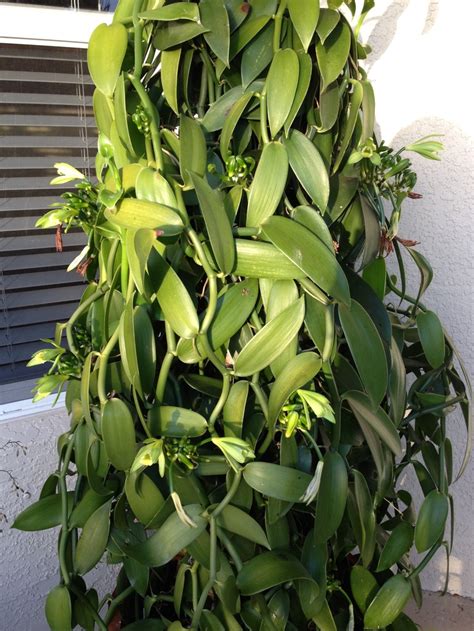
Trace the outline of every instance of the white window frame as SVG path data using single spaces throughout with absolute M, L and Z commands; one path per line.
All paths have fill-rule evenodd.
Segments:
M 65 47 L 78 48 L 86 48 L 92 31 L 101 23 L 108 23 L 112 21 L 113 13 L 54 7 L 42 7 L 37 5 L 1 3 L 0 8 L 0 43 Z M 53 395 L 35 403 L 28 399 L 0 405 L 0 423 L 34 414 L 41 414 L 51 410 L 53 404 L 57 397 Z M 55 409 L 65 408 L 65 395 L 62 394 L 56 404 Z

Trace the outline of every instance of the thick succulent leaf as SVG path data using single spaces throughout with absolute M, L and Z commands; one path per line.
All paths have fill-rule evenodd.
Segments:
M 351 43 L 351 32 L 348 24 L 345 22 L 339 22 L 323 42 L 318 42 L 316 49 L 318 63 L 323 81 L 323 89 L 327 88 L 332 82 L 336 80 L 344 68 L 348 59 Z
M 227 66 L 229 65 L 230 31 L 230 26 L 228 14 L 223 0 L 201 0 L 199 4 L 199 9 L 201 17 L 201 21 L 207 32 L 203 35 L 210 48 L 221 61 Z
M 431 311 L 425 311 L 418 314 L 416 321 L 419 337 L 426 357 L 430 364 L 434 368 L 438 368 L 444 363 L 445 355 L 445 341 L 443 329 L 440 321 L 437 315 Z
M 161 73 L 160 73 L 164 95 L 169 105 L 174 112 L 179 116 L 178 93 L 178 89 L 179 67 L 182 49 L 181 48 L 178 48 L 167 51 L 162 51 L 161 56 Z
M 201 515 L 203 511 L 202 507 L 197 504 L 191 504 L 183 507 L 189 518 L 193 520 L 195 526 L 188 525 L 182 521 L 176 512 L 169 516 L 160 528 L 146 541 L 127 548 L 127 553 L 133 558 L 148 567 L 159 567 L 164 565 L 170 561 L 182 550 L 194 541 L 205 529 L 208 522 Z
M 314 144 L 303 134 L 297 130 L 293 130 L 285 142 L 289 160 L 290 166 L 303 187 L 320 210 L 324 213 L 326 209 L 329 197 L 329 176 L 324 162 Z
M 271 14 L 269 15 L 261 15 L 248 19 L 232 34 L 230 44 L 230 60 L 232 60 L 266 25 L 271 19 Z
M 235 245 L 230 222 L 224 208 L 224 197 L 221 191 L 213 189 L 210 187 L 206 180 L 193 173 L 189 173 L 198 198 L 199 203 L 209 237 L 213 253 L 219 268 L 225 274 L 230 273 L 234 267 L 235 259 Z
M 58 526 L 61 522 L 62 512 L 62 499 L 60 494 L 54 494 L 40 499 L 29 506 L 16 517 L 11 527 L 23 531 L 35 531 L 44 530 Z M 68 508 L 71 508 L 73 504 L 73 492 L 68 492 L 67 497 Z
M 350 582 L 352 594 L 357 605 L 363 614 L 365 612 L 375 596 L 379 588 L 377 581 L 371 572 L 365 568 L 359 565 L 355 565 L 352 569 L 350 577 Z
M 359 117 L 360 109 L 363 97 L 363 89 L 361 83 L 355 80 L 353 88 L 353 92 L 350 99 L 350 105 L 348 117 L 344 124 L 342 132 L 342 137 L 337 155 L 334 162 L 332 173 L 336 173 L 342 163 L 353 137 Z
M 338 24 L 340 20 L 341 16 L 339 12 L 331 9 L 322 8 L 320 11 L 320 15 L 316 31 L 322 44 L 324 44 L 327 38 L 334 30 Z
M 187 2 L 177 2 L 173 4 L 170 4 L 146 11 L 140 12 L 139 17 L 148 20 L 165 21 L 184 20 L 188 20 L 199 23 L 200 19 L 199 7 L 197 3 Z
M 412 525 L 404 521 L 399 524 L 391 533 L 381 553 L 377 567 L 377 572 L 381 572 L 389 569 L 398 562 L 404 555 L 408 553 L 413 543 L 414 534 L 414 530 Z
M 283 126 L 290 112 L 296 93 L 298 83 L 299 71 L 299 61 L 296 52 L 292 49 L 280 49 L 274 56 L 267 78 L 266 85 L 268 116 L 271 134 L 274 139 Z M 281 89 L 283 84 L 285 87 L 284 91 Z
M 298 52 L 299 69 L 298 82 L 296 88 L 295 95 L 289 112 L 284 125 L 285 134 L 287 135 L 308 94 L 308 89 L 310 85 L 313 67 L 313 63 L 310 55 L 302 52 Z
M 312 580 L 308 572 L 298 559 L 287 553 L 266 552 L 257 556 L 244 564 L 237 577 L 237 586 L 242 594 L 246 595 L 250 595 L 262 592 L 278 585 L 299 579 Z
M 171 207 L 153 202 L 131 198 L 125 198 L 119 204 L 115 210 L 110 210 L 106 212 L 106 216 L 112 223 L 124 228 L 135 229 L 147 228 L 159 231 L 162 236 L 173 236 L 181 233 L 183 229 L 183 223 L 177 211 Z
M 98 508 L 85 523 L 84 527 L 77 543 L 74 560 L 75 571 L 80 575 L 87 573 L 99 562 L 105 551 L 109 535 L 110 525 L 110 517 L 111 499 Z
M 250 187 L 247 217 L 247 226 L 253 227 L 258 226 L 274 213 L 280 202 L 285 188 L 288 170 L 288 156 L 286 148 L 280 142 L 269 142 L 264 148 L 257 167 L 254 178 Z
M 270 218 L 263 224 L 262 229 L 265 236 L 284 254 L 308 276 L 313 282 L 339 302 L 349 304 L 349 289 L 346 277 L 334 254 L 330 252 L 324 242 L 302 225 L 285 217 L 276 216 Z
M 365 310 L 357 301 L 352 300 L 349 308 L 344 305 L 339 305 L 339 316 L 344 334 L 362 382 L 374 405 L 378 405 L 386 393 L 388 382 L 388 375 L 386 358 L 383 344 L 374 323 Z
M 258 78 L 272 60 L 273 54 L 273 44 L 274 26 L 273 22 L 266 25 L 262 31 L 247 45 L 242 55 L 241 72 L 242 85 L 245 89 L 254 79 Z
M 157 300 L 164 314 L 174 331 L 181 337 L 190 339 L 196 336 L 199 330 L 199 322 L 196 310 L 193 302 L 187 290 L 179 276 L 157 251 L 154 250 L 149 270 L 150 282 L 156 294 Z
M 246 465 L 243 471 L 244 479 L 251 488 L 268 497 L 288 502 L 300 502 L 306 490 L 312 479 L 311 476 L 301 471 L 275 464 L 263 462 L 253 462 Z
M 243 114 L 244 111 L 254 96 L 254 94 L 250 91 L 242 94 L 235 100 L 230 108 L 226 113 L 225 120 L 223 124 L 220 140 L 220 151 L 223 161 L 227 159 L 229 152 L 229 146 L 236 127 Z
M 279 250 L 269 243 L 240 239 L 236 239 L 236 266 L 234 272 L 237 275 L 255 279 L 258 278 L 290 280 L 295 279 L 303 279 L 307 275 Z
M 323 543 L 329 539 L 336 531 L 340 524 L 345 510 L 348 491 L 348 478 L 346 465 L 344 460 L 338 452 L 328 452 L 324 458 L 321 479 L 317 499 L 314 530 L 315 538 L 315 543 Z
M 406 370 L 402 355 L 394 338 L 392 338 L 391 349 L 391 367 L 389 377 L 390 416 L 397 427 L 402 420 L 404 416 L 406 408 Z
M 111 25 L 101 24 L 93 31 L 89 41 L 87 56 L 89 72 L 97 88 L 107 97 L 112 97 L 120 74 L 122 65 L 125 55 L 127 49 L 128 39 L 127 29 L 120 23 L 115 23 Z
M 125 403 L 119 399 L 114 398 L 108 400 L 103 407 L 101 425 L 102 434 L 108 458 L 114 467 L 123 471 L 128 470 L 132 464 L 136 454 L 135 429 L 133 419 L 129 409 Z
M 318 23 L 320 12 L 320 7 L 319 0 L 289 0 L 288 7 L 291 20 L 300 39 L 306 53 L 307 53 Z
M 231 532 L 257 544 L 270 549 L 270 546 L 264 531 L 260 525 L 249 515 L 242 510 L 232 505 L 227 505 L 220 513 L 216 520 L 217 525 Z
M 304 299 L 300 298 L 264 326 L 244 347 L 236 359 L 234 366 L 235 374 L 239 376 L 247 376 L 255 374 L 272 363 L 286 347 L 299 330 L 303 322 L 304 316 Z
M 205 130 L 210 133 L 222 129 L 229 115 L 230 110 L 240 97 L 243 95 L 244 91 L 240 85 L 232 88 L 220 96 L 207 110 L 201 122 Z
M 63 585 L 58 585 L 48 593 L 45 604 L 45 616 L 51 631 L 71 631 L 72 627 L 72 608 L 71 597 L 68 588 Z
M 241 380 L 236 382 L 232 385 L 223 410 L 223 422 L 224 432 L 226 436 L 241 438 L 246 406 L 248 398 L 249 388 L 249 382 L 245 380 Z
M 402 574 L 393 576 L 384 583 L 368 607 L 364 617 L 364 627 L 371 629 L 388 627 L 402 612 L 411 595 L 411 584 Z
M 415 528 L 415 545 L 418 552 L 423 552 L 427 550 L 437 543 L 443 535 L 448 514 L 449 506 L 448 498 L 437 490 L 432 490 L 425 498 L 419 512 Z
M 161 492 L 153 481 L 145 473 L 135 472 L 130 472 L 127 476 L 124 487 L 125 492 L 129 505 L 135 516 L 144 526 L 148 526 L 164 505 L 165 500 Z
M 395 455 L 401 455 L 401 444 L 399 435 L 392 421 L 385 411 L 379 406 L 374 407 L 368 396 L 364 393 L 355 391 L 349 391 L 344 396 L 351 408 L 354 414 L 359 422 L 368 423 Z
M 166 406 L 154 405 L 149 412 L 149 417 L 150 429 L 155 436 L 162 436 L 174 438 L 189 437 L 195 437 L 203 435 L 207 430 L 207 422 L 203 416 L 189 409 L 175 406 Z
M 190 175 L 193 172 L 202 177 L 206 171 L 207 165 L 207 149 L 206 142 L 202 128 L 199 122 L 189 116 L 183 114 L 180 118 L 180 172 L 186 188 L 191 188 L 193 187 Z

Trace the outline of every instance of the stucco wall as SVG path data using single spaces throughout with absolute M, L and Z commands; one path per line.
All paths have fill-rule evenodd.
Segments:
M 472 232 L 470 219 L 471 203 L 474 198 L 473 169 L 473 123 L 470 79 L 462 74 L 469 72 L 471 31 L 474 15 L 472 0 L 457 0 L 454 9 L 452 0 L 376 0 L 377 7 L 363 31 L 375 51 L 367 65 L 377 94 L 377 117 L 381 135 L 396 146 L 431 133 L 444 134 L 445 150 L 442 163 L 426 162 L 413 156 L 419 175 L 418 191 L 424 195 L 423 200 L 408 202 L 400 235 L 422 241 L 419 248 L 431 261 L 436 275 L 424 301 L 440 313 L 446 327 L 460 348 L 472 373 L 474 355 L 471 340 L 472 322 Z M 21 489 L 16 489 L 8 474 L 0 471 L 0 613 L 0 631 L 42 631 L 47 628 L 43 620 L 43 598 L 56 579 L 55 538 L 52 532 L 27 534 L 9 530 L 15 515 L 37 495 L 42 481 L 56 466 L 55 437 L 68 426 L 63 412 L 59 411 L 0 424 L 0 469 L 11 472 Z M 456 504 L 456 522 L 455 543 L 451 564 L 450 591 L 474 598 L 474 469 L 471 465 L 465 476 L 453 488 Z M 424 588 L 433 590 L 440 589 L 443 581 L 445 562 L 440 554 L 423 576 Z M 465 443 L 464 429 L 458 417 L 449 421 L 455 444 L 460 451 Z M 113 580 L 103 566 L 95 575 L 102 591 L 110 589 Z

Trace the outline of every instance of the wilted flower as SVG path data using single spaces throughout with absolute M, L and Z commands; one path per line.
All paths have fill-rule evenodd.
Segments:
M 316 497 L 319 490 L 321 479 L 322 472 L 324 463 L 321 459 L 317 464 L 315 472 L 312 479 L 308 485 L 305 492 L 300 500 L 308 505 L 312 503 Z
M 144 446 L 139 450 L 131 467 L 131 472 L 137 471 L 153 465 L 153 464 L 158 463 L 159 472 L 162 478 L 165 472 L 165 455 L 163 449 L 163 440 L 151 438 L 146 440 Z
M 440 142 L 432 139 L 438 136 L 427 136 L 405 147 L 405 150 L 414 152 L 428 159 L 435 160 L 440 160 L 438 153 L 444 149 L 443 144 Z

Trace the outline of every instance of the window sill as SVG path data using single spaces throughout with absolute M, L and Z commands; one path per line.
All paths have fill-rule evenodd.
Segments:
M 46 412 L 65 410 L 65 394 L 61 394 L 55 406 L 53 406 L 57 396 L 53 395 L 45 398 L 35 403 L 30 399 L 0 405 L 0 424 L 32 415 L 40 415 Z

